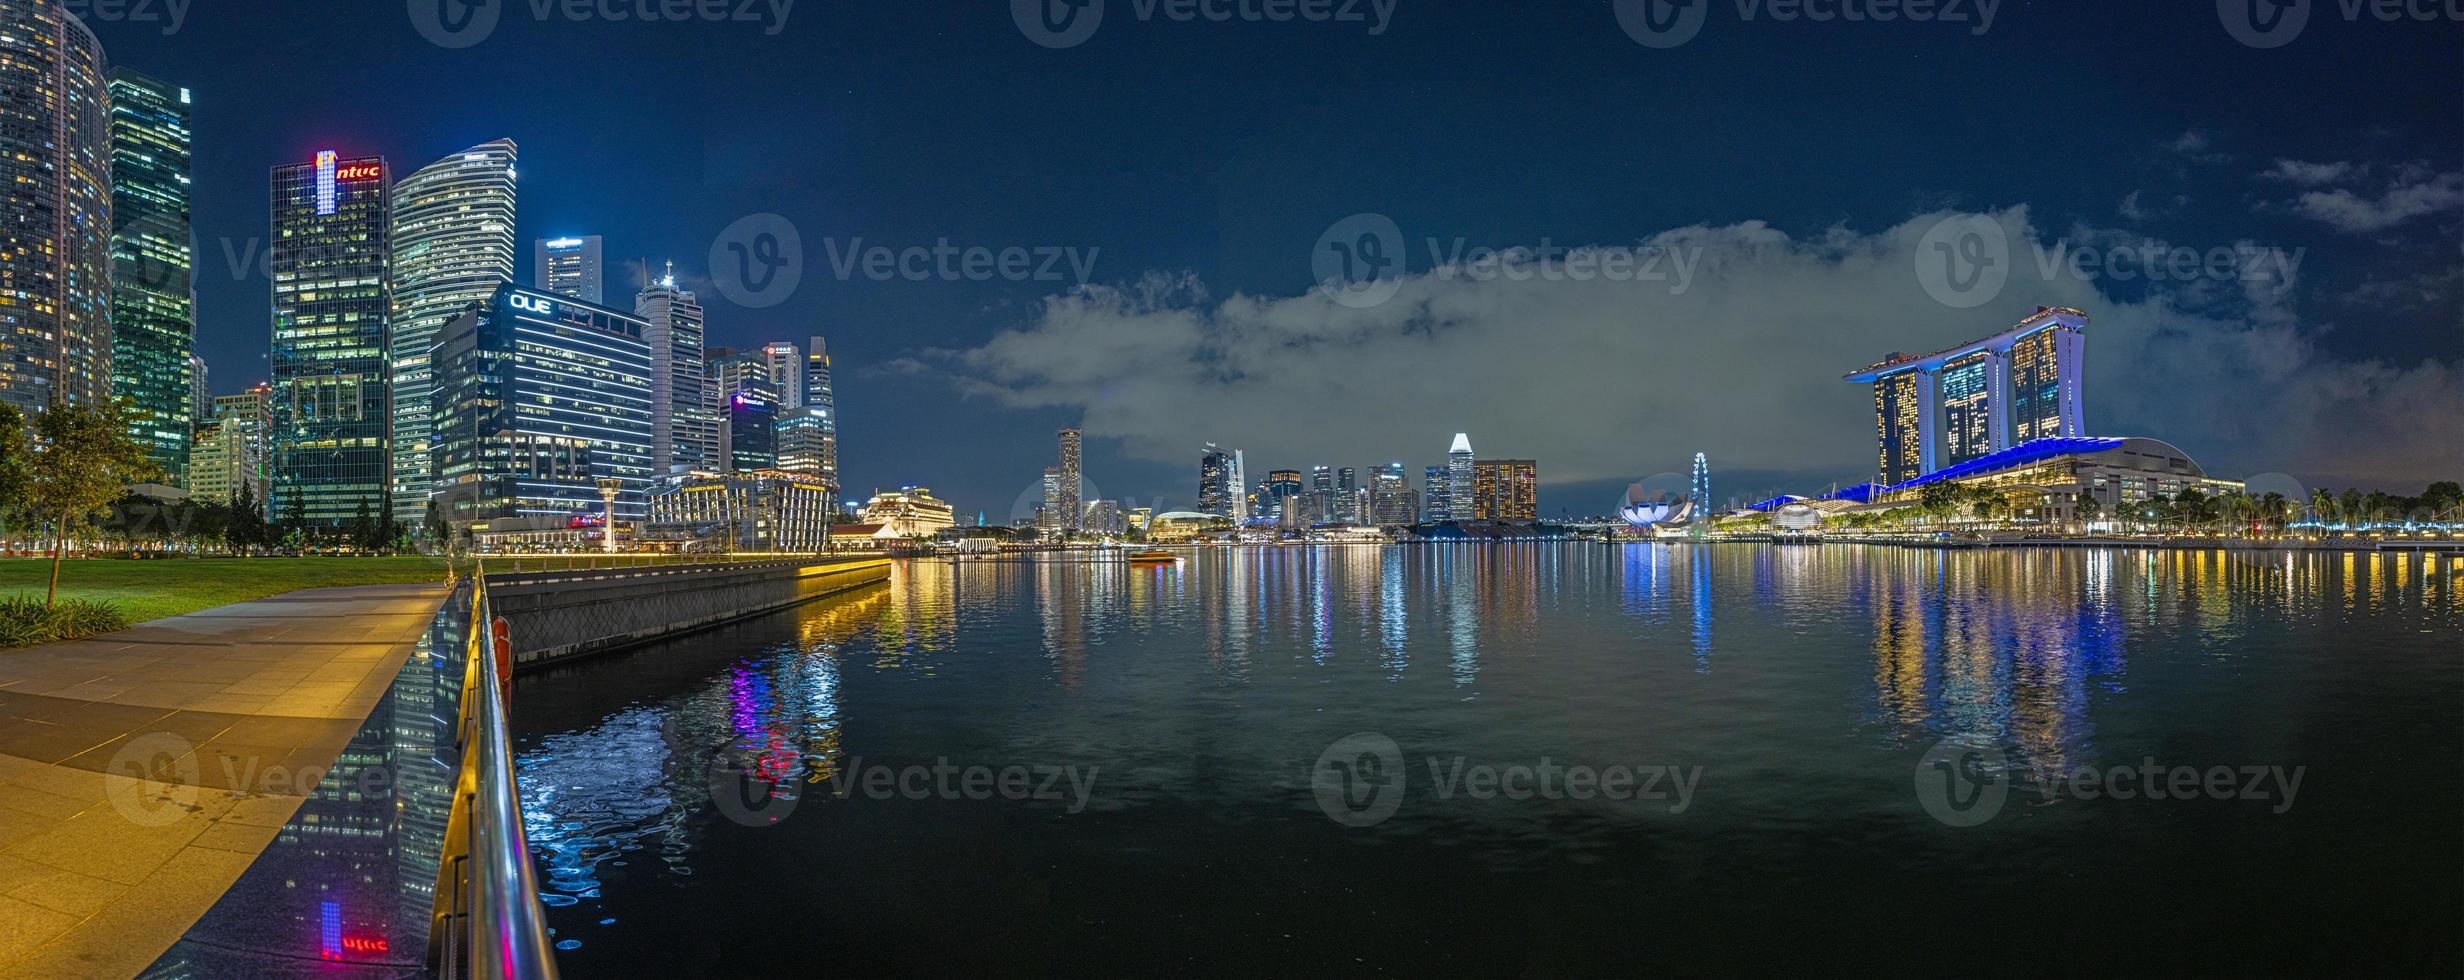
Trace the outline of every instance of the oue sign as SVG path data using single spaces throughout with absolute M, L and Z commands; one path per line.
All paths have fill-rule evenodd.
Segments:
M 525 294 L 516 293 L 509 298 L 508 303 L 515 308 L 550 317 L 555 311 L 555 304 L 546 298 Z

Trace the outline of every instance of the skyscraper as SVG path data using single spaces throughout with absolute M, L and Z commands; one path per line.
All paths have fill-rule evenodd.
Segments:
M 809 407 L 786 411 L 774 424 L 777 469 L 819 477 L 823 477 L 825 462 L 831 451 L 831 436 L 817 410 Z
M 539 240 L 535 243 L 533 275 L 539 288 L 594 304 L 602 304 L 604 267 L 601 236 L 582 236 Z
M 195 419 L 208 408 L 193 402 L 192 353 L 194 336 L 190 100 L 189 91 L 124 68 L 111 72 L 112 120 L 112 390 L 130 401 L 132 434 L 167 474 L 184 472 Z
M 652 350 L 653 427 L 653 472 L 663 477 L 678 469 L 720 471 L 719 424 L 715 407 L 715 388 L 707 374 L 704 311 L 695 293 L 678 288 L 671 262 L 666 273 L 636 297 L 635 314 L 646 322 L 644 338 Z
M 1062 428 L 1057 433 L 1059 455 L 1057 496 L 1049 493 L 1046 498 L 1060 513 L 1060 527 L 1075 530 L 1081 528 L 1084 514 L 1081 501 L 1082 461 L 1081 457 L 1082 441 L 1081 432 L 1074 428 Z
M 1334 510 L 1329 519 L 1346 523 L 1359 523 L 1364 519 L 1360 490 L 1355 468 L 1343 467 L 1336 471 Z
M 643 336 L 647 324 L 630 314 L 507 283 L 487 302 L 450 321 L 438 334 L 433 352 L 435 498 L 444 518 L 455 522 L 529 516 L 550 517 L 596 514 L 603 507 L 597 479 L 614 479 L 623 485 L 614 507 L 618 520 L 642 520 L 651 476 L 651 351 Z
M 188 358 L 189 366 L 188 370 L 190 395 L 187 403 L 191 410 L 191 424 L 208 420 L 213 416 L 213 399 L 207 362 L 200 356 L 192 352 Z
M 1531 522 L 1537 519 L 1536 494 L 1536 462 L 1531 460 L 1478 460 L 1473 464 L 1474 519 L 1490 521 Z
M 726 472 L 734 473 L 776 468 L 779 463 L 776 434 L 779 411 L 775 392 L 767 381 L 756 381 L 728 394 L 723 401 L 720 421 Z
M 1416 519 L 1413 494 L 1409 486 L 1404 466 L 1399 462 L 1372 468 L 1368 495 L 1371 502 L 1369 522 L 1384 526 L 1395 526 L 1413 523 Z
M 1035 510 L 1035 524 L 1042 531 L 1062 531 L 1068 529 L 1071 523 L 1069 516 L 1060 503 L 1064 493 L 1064 473 L 1061 466 L 1047 466 L 1041 471 L 1043 498 Z
M 1204 513 L 1237 516 L 1233 509 L 1239 492 L 1233 480 L 1231 456 L 1212 443 L 1205 445 L 1201 460 L 1201 478 L 1199 486 L 1197 510 Z
M 387 168 L 383 158 L 344 159 L 329 149 L 305 164 L 278 166 L 272 170 L 272 286 L 273 468 L 272 512 L 280 519 L 295 515 L 312 524 L 335 526 L 359 516 L 387 517 L 390 491 L 390 200 Z
M 113 126 L 102 45 L 87 27 L 55 2 L 9 2 L 0 5 L 0 139 L 9 149 L 0 155 L 0 399 L 31 413 L 56 400 L 89 405 L 110 396 L 112 334 L 110 282 L 112 230 L 110 190 L 113 159 Z
M 438 331 L 455 317 L 488 300 L 514 276 L 517 145 L 502 138 L 446 157 L 402 179 L 393 189 L 392 271 L 395 306 L 391 327 L 393 510 L 396 520 L 412 524 L 422 519 L 430 493 L 429 353 Z
M 197 433 L 184 486 L 197 499 L 221 503 L 236 499 L 244 486 L 262 514 L 269 485 L 268 435 L 272 397 L 271 385 L 261 384 L 244 393 L 213 398 Z
M 760 349 L 771 382 L 778 390 L 782 411 L 802 407 L 805 388 L 803 379 L 804 355 L 793 342 L 780 341 L 766 344 Z
M 1926 355 L 1895 354 L 1846 377 L 1851 382 L 1873 384 L 1878 448 L 1878 482 L 1891 486 L 2034 439 L 2083 436 L 2084 331 L 2090 320 L 2081 310 L 2044 306 L 2019 323 L 1993 336 Z
M 821 431 L 826 435 L 820 473 L 835 485 L 838 480 L 839 463 L 838 456 L 839 419 L 837 415 L 830 359 L 825 339 L 819 336 L 813 336 L 806 351 L 803 375 L 804 390 L 802 410 L 819 418 Z
M 1262 509 L 1270 513 L 1279 513 L 1282 501 L 1302 495 L 1306 491 L 1302 473 L 1296 470 L 1279 469 L 1271 470 L 1265 483 L 1265 500 L 1261 501 Z
M 1245 520 L 1252 516 L 1246 472 L 1244 451 L 1237 449 L 1233 451 L 1227 478 L 1231 495 L 1231 509 L 1228 515 L 1237 522 Z
M 1432 465 L 1424 468 L 1423 509 L 1422 520 L 1428 522 L 1440 522 L 1453 520 L 1452 505 L 1452 467 L 1444 465 Z
M 1453 521 L 1480 519 L 1475 501 L 1475 456 L 1466 433 L 1457 432 L 1447 454 L 1449 476 L 1448 489 L 1450 496 L 1448 511 Z

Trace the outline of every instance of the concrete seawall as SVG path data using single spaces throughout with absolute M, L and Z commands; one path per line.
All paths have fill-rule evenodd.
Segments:
M 891 561 L 881 558 L 816 558 L 761 562 L 739 562 L 613 570 L 501 574 L 488 574 L 492 609 L 510 625 L 516 669 L 614 650 L 785 608 L 813 599 L 888 580 Z

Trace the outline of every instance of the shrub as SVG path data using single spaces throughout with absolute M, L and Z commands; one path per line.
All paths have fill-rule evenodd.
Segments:
M 0 597 L 0 649 L 73 639 L 126 629 L 130 625 L 126 613 L 114 604 L 96 600 L 68 599 L 47 608 L 41 598 L 28 594 Z

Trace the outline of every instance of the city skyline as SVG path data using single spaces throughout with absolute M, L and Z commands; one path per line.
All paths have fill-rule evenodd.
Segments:
M 1658 415 L 1600 411 L 1608 387 L 1590 363 L 1564 363 L 1569 380 L 1523 406 L 1492 404 L 1455 421 L 1522 446 L 1546 462 L 1549 493 L 1579 511 L 1609 510 L 1625 482 L 1681 466 L 1695 441 L 1714 447 L 1733 486 L 1803 486 L 1870 478 L 1845 434 L 1868 396 L 1800 379 L 1795 362 L 1860 363 L 1880 350 L 1950 344 L 2041 304 L 2091 308 L 2109 351 L 2087 380 L 2095 391 L 2157 391 L 2158 370 L 2183 375 L 2165 395 L 2106 399 L 2086 421 L 2087 432 L 2163 432 L 2227 472 L 2287 471 L 2315 484 L 2408 486 L 2456 397 L 2450 337 L 2453 251 L 2393 245 L 2455 236 L 2445 172 L 2413 161 L 2454 158 L 2452 128 L 2405 126 L 2422 108 L 2366 106 L 2350 119 L 2321 117 L 2320 139 L 2258 138 L 2259 117 L 2216 100 L 2191 113 L 2132 112 L 2111 127 L 2137 140 L 2101 171 L 2039 159 L 1999 177 L 1944 139 L 1906 184 L 1935 192 L 1780 181 L 1748 194 L 1711 193 L 1684 164 L 1659 170 L 1702 203 L 1668 208 L 1630 199 L 1578 216 L 1557 200 L 1530 219 L 1505 219 L 1495 199 L 1435 176 L 1407 176 L 1392 198 L 1342 186 L 1215 229 L 1202 249 L 1149 222 L 1052 220 L 1033 195 L 982 223 L 920 200 L 875 139 L 799 155 L 803 137 L 746 140 L 735 112 L 684 125 L 684 136 L 619 161 L 586 152 L 585 121 L 615 115 L 550 84 L 558 119 L 481 101 L 475 82 L 456 80 L 408 99 L 318 50 L 361 24 L 301 9 L 281 49 L 334 79 L 321 95 L 284 94 L 197 58 L 233 25 L 201 14 L 174 36 L 154 37 L 130 23 L 97 23 L 113 64 L 134 66 L 198 91 L 198 347 L 221 394 L 268 378 L 250 274 L 263 204 L 240 175 L 326 147 L 416 161 L 502 134 L 523 142 L 529 173 L 517 241 L 598 234 L 618 256 L 677 256 L 680 277 L 711 306 L 711 346 L 747 347 L 826 329 L 867 400 L 912 407 L 857 433 L 850 487 L 932 483 L 957 500 L 992 506 L 1015 492 L 1023 433 L 1085 427 L 1087 470 L 1107 474 L 1107 496 L 1148 498 L 1181 494 L 1184 438 L 1143 381 L 1119 384 L 1110 401 L 1023 369 L 1060 342 L 1100 352 L 1148 273 L 1197 275 L 1214 294 L 1255 290 L 1278 319 L 1332 317 L 1297 297 L 1306 285 L 1306 241 L 1350 213 L 1388 212 L 1406 231 L 1413 291 L 1445 289 L 1467 301 L 1525 311 L 1531 301 L 1500 283 L 1432 280 L 1430 249 L 1636 240 L 1700 244 L 1706 259 L 1786 303 L 1746 320 L 1700 312 L 1744 294 L 1709 279 L 1616 319 L 1603 289 L 1554 284 L 1562 308 L 1522 345 L 1561 358 L 1569 343 L 1633 333 L 1676 355 L 1663 361 L 1600 357 L 1643 366 L 1636 390 Z M 829 250 L 862 240 L 900 247 L 942 239 L 1103 247 L 1091 299 L 1066 299 L 1067 284 L 830 282 Z M 2206 249 L 2255 241 L 2263 254 L 2308 252 L 2289 293 L 2228 287 L 2194 305 L 2165 303 L 2185 285 L 2099 274 L 2037 282 L 2044 249 L 2148 243 Z M 1900 278 L 1895 296 L 1843 275 L 1833 254 L 1912 255 L 1935 215 L 1988 216 L 2007 231 L 2016 278 L 1984 307 L 1948 309 Z M 1252 390 L 1180 378 L 1175 393 L 1218 409 L 1214 438 L 1270 460 L 1341 459 L 1411 441 L 1368 430 L 1388 422 L 1339 413 L 1286 449 Z M 807 284 L 779 307 L 740 305 L 708 278 L 712 247 L 739 218 L 774 211 L 803 234 Z M 474 53 L 432 49 L 389 17 L 411 64 L 465 67 L 512 52 L 578 58 L 551 42 L 578 31 L 621 49 L 659 39 L 592 25 L 510 23 Z M 1569 9 L 1501 25 L 1522 44 L 1545 37 L 1577 64 L 1623 64 L 1642 52 L 1602 14 Z M 980 32 L 957 31 L 947 53 L 1010 66 L 1038 56 L 998 17 Z M 2204 12 L 2138 11 L 2128 15 L 2202 39 L 2187 57 L 2222 60 L 2237 49 Z M 1402 66 L 1425 62 L 1458 14 L 1428 11 L 1379 51 Z M 1752 402 L 1718 416 L 1686 411 L 1685 378 L 1651 366 L 1677 360 Z M 823 184 L 859 207 L 846 219 L 828 217 L 778 179 L 825 162 L 840 171 Z M 2071 25 L 2016 21 L 1948 57 L 1987 62 L 2020 38 L 2053 44 Z M 1165 292 L 1147 315 L 1240 336 L 1243 320 Z M 2350 31 L 2339 37 L 2394 65 L 2431 56 L 2411 34 Z M 1449 343 L 1451 364 L 1481 362 L 1494 329 L 1477 319 Z M 1775 346 L 1749 322 L 1793 326 L 1836 319 L 1813 343 Z M 1207 147 L 1206 128 L 1175 125 L 1157 151 L 1178 159 Z M 1060 61 L 1053 85 L 1097 104 L 1083 66 Z M 1344 143 L 1379 160 L 1430 148 L 1383 129 L 1387 147 Z M 621 258 L 606 270 L 609 292 L 638 288 L 650 273 Z M 2078 46 L 2105 68 L 2130 65 L 2127 40 Z M 1441 157 L 1480 164 L 1502 152 L 1494 133 Z M 1785 390 L 1743 365 L 1763 351 L 1789 365 Z M 939 193 L 973 197 L 960 169 L 926 167 Z M 850 11 L 851 28 L 894 30 L 906 14 Z M 2375 127 L 2418 134 L 2406 144 L 2329 138 Z M 1339 346 L 1326 367 L 1389 390 Z M 1212 192 L 1248 187 L 1282 161 L 1255 161 Z M 1709 34 L 1677 55 L 1692 68 L 1731 41 Z M 2324 42 L 2281 53 L 2297 63 L 2333 58 Z M 2314 419 L 2391 436 L 2350 441 Z M 1210 35 L 1207 54 L 1231 54 L 1248 41 Z M 1138 185 L 1129 194 L 1181 201 L 1171 187 Z M 2224 381 L 2252 375 L 2279 379 L 2252 391 Z M 1892 72 L 1880 52 L 1854 55 L 1866 68 Z M 1410 309 L 1372 310 L 1373 323 L 1400 322 Z M 1110 375 L 1124 370 L 1104 352 L 1088 367 Z M 1299 34 L 1303 52 L 1339 42 Z M 1426 414 L 1426 403 L 1404 399 L 1397 414 Z M 2295 421 L 2253 428 L 2248 413 Z M 1827 285 L 1823 303 L 1794 297 Z M 1489 370 L 1525 371 L 1511 356 Z M 1885 51 L 1908 39 L 1878 32 Z

